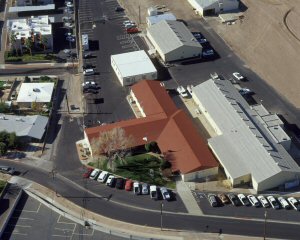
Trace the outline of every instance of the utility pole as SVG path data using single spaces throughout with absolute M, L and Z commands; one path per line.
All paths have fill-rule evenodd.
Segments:
M 160 226 L 161 224 L 161 230 L 162 232 L 163 224 L 163 203 L 161 203 L 161 217 L 160 221 L 161 219 L 160 224 L 161 222 Z
M 139 24 L 141 24 L 141 9 L 139 4 Z

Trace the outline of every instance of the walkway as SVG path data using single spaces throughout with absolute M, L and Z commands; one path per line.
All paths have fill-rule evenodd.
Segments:
M 176 188 L 177 192 L 180 196 L 186 208 L 190 214 L 197 215 L 203 215 L 203 213 L 197 203 L 194 197 L 191 192 L 190 188 L 188 187 L 186 183 L 181 180 L 177 181 L 176 182 Z

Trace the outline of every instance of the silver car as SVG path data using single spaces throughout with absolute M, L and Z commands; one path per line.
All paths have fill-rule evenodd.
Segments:
M 142 184 L 142 194 L 144 195 L 148 195 L 149 193 L 149 187 L 147 183 L 143 183 L 145 184 Z

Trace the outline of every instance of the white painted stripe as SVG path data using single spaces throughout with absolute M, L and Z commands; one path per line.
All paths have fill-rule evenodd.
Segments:
M 17 227 L 30 228 L 33 226 L 23 225 L 19 225 L 15 224 L 17 225 L 9 225 L 7 226 Z

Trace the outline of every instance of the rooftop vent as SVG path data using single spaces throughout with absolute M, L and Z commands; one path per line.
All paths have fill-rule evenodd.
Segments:
M 40 89 L 38 88 L 33 88 L 33 92 L 40 92 Z

